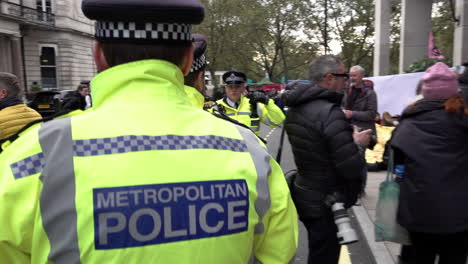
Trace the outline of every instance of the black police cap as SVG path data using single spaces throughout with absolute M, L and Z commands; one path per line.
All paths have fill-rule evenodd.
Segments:
M 241 84 L 246 82 L 246 76 L 244 73 L 235 71 L 229 71 L 225 73 L 224 73 L 222 77 L 224 82 L 227 84 Z
M 204 15 L 204 6 L 197 0 L 83 0 L 82 5 L 82 11 L 86 17 L 92 20 L 96 20 L 96 38 L 99 40 L 122 41 L 145 41 L 158 42 L 162 41 L 181 42 L 188 42 L 192 41 L 191 30 L 191 24 L 199 24 L 203 21 Z
M 193 62 L 191 70 L 191 72 L 197 72 L 202 70 L 206 67 L 207 63 L 205 53 L 207 48 L 207 44 L 206 40 L 204 36 L 199 34 L 193 34 L 194 46 L 194 55 Z

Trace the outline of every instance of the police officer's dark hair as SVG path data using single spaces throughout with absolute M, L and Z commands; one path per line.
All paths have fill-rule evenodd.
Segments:
M 86 88 L 89 88 L 89 86 L 84 84 L 80 84 L 79 86 L 78 84 L 77 91 L 81 91 Z
M 7 90 L 8 96 L 17 96 L 21 95 L 21 90 L 19 86 L 19 82 L 17 77 L 13 74 L 5 72 L 0 72 L 0 89 L 3 88 Z
M 184 81 L 185 85 L 189 86 L 194 87 L 196 80 L 197 80 L 198 72 L 193 72 L 184 77 Z
M 189 86 L 194 87 L 195 84 L 197 80 L 199 73 L 204 72 L 202 71 L 194 71 L 196 72 L 191 72 L 186 76 L 184 77 L 184 81 L 185 85 Z M 204 78 L 204 73 L 203 76 Z M 203 80 L 204 82 L 204 79 Z
M 314 60 L 310 65 L 309 71 L 309 75 L 310 81 L 317 83 L 321 81 L 323 81 L 322 80 L 326 74 L 333 73 L 337 73 L 342 62 L 340 58 L 336 56 L 330 55 L 322 55 Z
M 192 45 L 190 42 L 186 43 L 175 43 L 171 44 L 153 43 L 149 44 L 147 43 L 105 42 L 100 42 L 105 58 L 110 68 L 118 65 L 140 60 L 153 59 L 165 60 L 180 66 L 182 65 L 186 49 Z

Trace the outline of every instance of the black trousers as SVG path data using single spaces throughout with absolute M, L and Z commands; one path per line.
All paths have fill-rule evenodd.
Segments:
M 412 253 L 408 260 L 405 261 L 410 264 L 434 264 L 437 254 L 439 257 L 439 264 L 466 264 L 468 253 L 468 231 L 451 234 L 433 234 L 414 232 L 410 232 L 410 236 L 412 243 L 411 249 Z
M 399 264 L 409 264 L 410 262 L 414 257 L 414 251 L 412 246 L 402 245 L 399 258 Z
M 338 264 L 341 247 L 338 241 L 337 234 L 337 228 L 334 222 L 332 214 L 316 219 L 311 219 L 303 220 L 304 225 L 308 232 L 309 251 L 308 260 L 308 264 Z

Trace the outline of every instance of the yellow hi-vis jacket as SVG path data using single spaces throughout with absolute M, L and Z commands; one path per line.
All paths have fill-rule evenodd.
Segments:
M 288 263 L 296 252 L 298 235 L 296 210 L 281 170 L 252 132 L 215 117 L 206 111 L 195 109 L 190 105 L 184 90 L 182 73 L 175 64 L 158 60 L 143 60 L 114 67 L 98 74 L 92 81 L 94 106 L 79 115 L 65 117 L 31 127 L 0 154 L 0 258 L 2 263 L 223 263 Z
M 251 118 L 251 112 L 250 101 L 246 96 L 241 96 L 240 104 L 237 109 L 231 106 L 225 102 L 225 99 L 221 99 L 216 101 L 217 104 L 222 106 L 225 110 L 225 114 L 231 118 L 251 128 L 251 130 L 255 132 L 256 135 L 260 136 L 260 122 L 265 124 L 271 127 L 275 127 L 280 125 L 284 120 L 285 116 L 281 109 L 277 106 L 271 98 L 267 104 L 257 103 L 257 108 L 258 118 Z
M 203 95 L 195 88 L 190 86 L 184 85 L 184 89 L 187 95 L 192 106 L 193 106 L 198 109 L 203 109 L 205 99 Z

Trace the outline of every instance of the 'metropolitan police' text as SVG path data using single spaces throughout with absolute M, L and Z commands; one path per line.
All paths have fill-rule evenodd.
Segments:
M 110 249 L 142 246 L 152 244 L 156 244 L 218 236 L 242 232 L 248 229 L 248 212 L 249 208 L 248 189 L 245 180 L 192 182 L 107 188 L 93 189 L 94 203 L 94 213 L 95 241 L 96 249 Z

